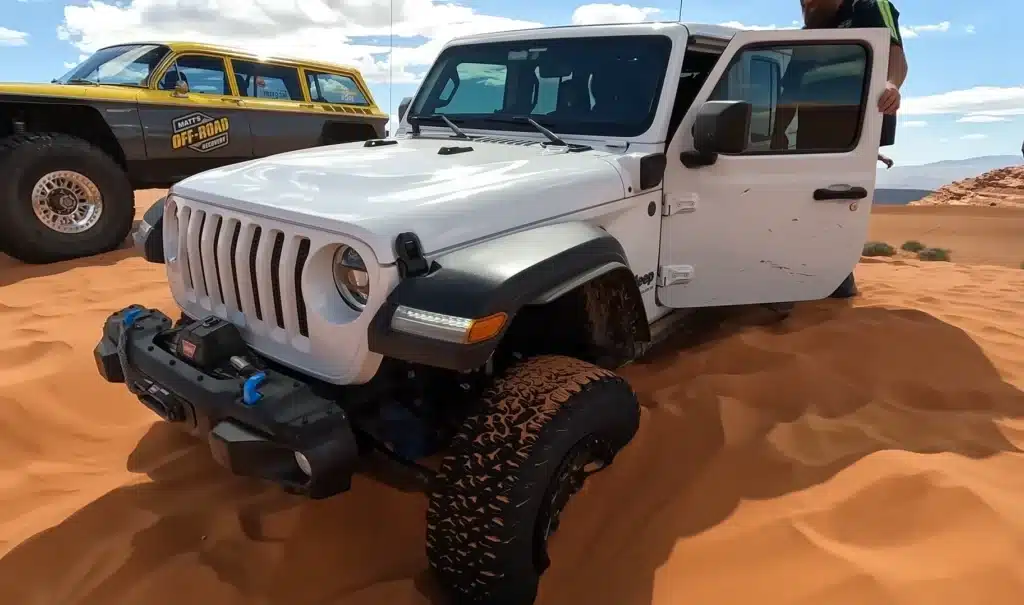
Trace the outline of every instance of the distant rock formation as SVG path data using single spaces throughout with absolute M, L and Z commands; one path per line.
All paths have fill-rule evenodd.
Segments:
M 908 205 L 962 205 L 1024 208 L 1024 166 L 1011 166 L 990 171 L 975 177 L 953 182 L 940 188 L 931 194 L 917 201 L 913 201 Z

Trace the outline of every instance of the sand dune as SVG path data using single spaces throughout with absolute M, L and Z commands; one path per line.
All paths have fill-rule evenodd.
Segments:
M 1024 600 L 1024 454 L 1024 271 L 1018 268 L 886 260 L 861 263 L 857 271 L 863 294 L 856 302 L 826 301 L 801 305 L 786 323 L 767 324 L 757 312 L 720 312 L 703 329 L 684 334 L 624 371 L 645 404 L 640 432 L 634 442 L 572 502 L 552 547 L 554 563 L 541 585 L 540 605 L 707 604 L 1017 604 Z M 210 459 L 207 448 L 160 423 L 119 386 L 105 384 L 96 374 L 90 353 L 106 314 L 130 302 L 172 308 L 160 269 L 122 251 L 104 257 L 43 268 L 0 265 L 0 391 L 0 594 L 16 605 L 235 603 L 424 605 L 433 595 L 423 552 L 425 499 L 358 478 L 351 493 L 321 502 L 304 501 L 258 483 L 228 476 Z M 1014 235 L 979 236 L 974 245 L 999 247 Z

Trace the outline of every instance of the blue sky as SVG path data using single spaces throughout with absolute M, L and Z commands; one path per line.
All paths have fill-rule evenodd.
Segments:
M 269 0 L 0 0 L 0 65 L 0 81 L 49 81 L 88 53 L 104 45 L 142 39 L 195 39 L 245 47 L 271 54 L 312 57 L 356 65 L 370 81 L 377 103 L 394 111 L 402 97 L 410 94 L 442 44 L 452 36 L 528 26 L 596 22 L 676 19 L 679 2 L 650 1 L 633 4 L 588 4 L 570 0 L 462 0 L 451 2 L 423 0 Z M 1018 63 L 1019 46 L 1011 45 L 1024 18 L 1024 4 L 1007 0 L 973 2 L 893 0 L 901 15 L 910 73 L 903 90 L 904 102 L 896 144 L 886 152 L 903 165 L 992 154 L 1019 154 L 1024 131 L 1024 71 Z M 740 24 L 751 27 L 791 27 L 800 17 L 799 0 L 684 0 L 683 21 Z M 396 33 L 393 63 L 388 65 L 388 36 Z

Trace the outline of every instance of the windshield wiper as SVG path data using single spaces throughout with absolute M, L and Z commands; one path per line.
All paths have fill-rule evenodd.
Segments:
M 483 118 L 485 122 L 489 121 L 503 123 L 520 123 L 524 122 L 529 124 L 548 139 L 551 144 L 559 146 L 573 147 L 548 129 L 529 116 L 524 115 L 502 116 L 496 115 Z
M 94 81 L 86 79 L 78 78 L 74 78 L 76 79 L 71 79 L 66 82 L 68 84 L 79 84 L 99 86 L 99 82 Z
M 433 121 L 441 121 L 453 131 L 457 138 L 468 139 L 473 139 L 467 134 L 445 115 L 441 114 L 430 114 L 428 115 L 409 115 L 407 118 L 414 128 L 413 134 L 419 134 L 418 122 L 430 120 Z

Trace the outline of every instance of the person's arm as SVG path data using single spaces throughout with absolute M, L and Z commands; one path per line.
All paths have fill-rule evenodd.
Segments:
M 902 46 L 894 42 L 890 46 L 890 53 L 888 59 L 887 81 L 899 88 L 902 86 L 905 81 L 908 71 L 908 64 Z
M 899 27 L 899 12 L 889 0 L 861 0 L 856 3 L 852 21 L 853 27 L 886 27 L 890 33 L 890 51 L 888 63 L 887 81 L 898 89 L 904 84 L 908 71 L 908 66 L 903 47 L 903 42 Z

